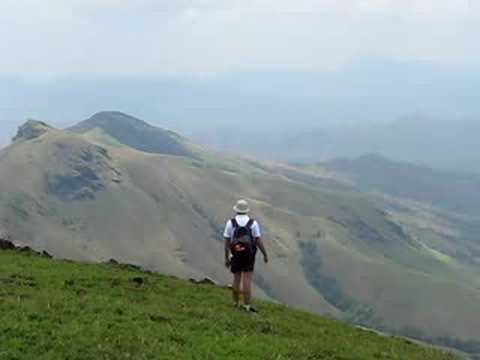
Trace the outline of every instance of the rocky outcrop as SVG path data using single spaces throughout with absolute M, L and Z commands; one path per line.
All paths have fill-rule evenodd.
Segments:
M 194 279 L 193 278 L 189 279 L 190 282 L 194 284 L 201 285 L 211 285 L 218 286 L 218 283 L 214 280 L 209 277 L 206 277 L 200 280 Z
M 57 143 L 55 149 L 52 153 L 52 157 L 57 163 L 63 165 L 51 168 L 47 172 L 47 188 L 48 194 L 70 201 L 75 200 L 93 200 L 98 192 L 105 190 L 109 183 L 113 182 L 117 184 L 122 182 L 121 172 L 114 165 L 106 149 L 95 145 L 89 145 L 83 144 L 74 146 L 64 143 Z
M 0 238 L 0 250 L 11 250 L 16 249 L 16 247 L 11 241 L 4 239 Z
M 41 121 L 33 120 L 28 120 L 25 124 L 19 127 L 17 134 L 13 139 L 13 141 L 30 140 L 37 138 L 41 136 L 53 128 L 49 126 L 49 125 Z
M 49 258 L 54 258 L 51 254 L 44 250 L 40 252 L 34 250 L 28 246 L 26 246 L 16 245 L 13 241 L 2 238 L 0 238 L 0 250 L 16 250 L 22 252 L 29 252 L 37 255 L 42 256 Z

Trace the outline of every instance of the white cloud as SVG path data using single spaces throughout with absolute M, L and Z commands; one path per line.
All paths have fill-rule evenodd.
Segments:
M 480 30 L 480 7 L 477 0 L 238 0 L 135 0 L 1 0 L 0 5 L 0 74 L 43 75 L 61 75 L 69 73 L 112 73 L 131 74 L 192 73 L 197 74 L 256 68 L 286 68 L 296 70 L 321 70 L 334 68 L 360 57 L 385 58 L 400 61 L 424 60 L 443 64 L 464 65 L 480 65 L 480 48 L 475 47 Z

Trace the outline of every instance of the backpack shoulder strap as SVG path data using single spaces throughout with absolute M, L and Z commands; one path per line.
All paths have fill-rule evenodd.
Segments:
M 252 245 L 255 249 L 256 245 L 256 239 L 254 236 L 253 230 L 253 226 L 255 223 L 255 219 L 251 218 L 248 222 L 246 226 L 248 230 L 250 238 L 251 238 L 252 242 Z
M 237 218 L 233 218 L 230 220 L 233 227 L 235 229 L 239 227 L 238 223 L 236 219 Z

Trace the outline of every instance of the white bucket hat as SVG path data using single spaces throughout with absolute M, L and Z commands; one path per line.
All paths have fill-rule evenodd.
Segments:
M 234 211 L 239 214 L 247 214 L 250 210 L 249 206 L 247 201 L 242 199 L 243 200 L 238 200 L 236 204 L 233 208 Z

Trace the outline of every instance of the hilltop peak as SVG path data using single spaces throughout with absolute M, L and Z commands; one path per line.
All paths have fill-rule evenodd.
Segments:
M 71 128 L 72 131 L 78 132 L 82 133 L 90 130 L 94 128 L 103 128 L 104 130 L 107 128 L 120 127 L 128 129 L 150 129 L 153 127 L 144 121 L 137 118 L 131 115 L 118 111 L 101 111 L 92 115 L 92 116 L 76 125 Z
M 130 115 L 117 111 L 102 111 L 95 114 L 88 119 L 70 128 L 71 131 L 82 134 L 94 132 L 100 132 L 122 144 L 144 152 L 162 154 L 175 155 L 191 157 L 192 155 L 186 144 L 184 139 L 175 133 L 164 129 L 153 126 L 144 121 Z
M 45 122 L 31 119 L 28 119 L 24 124 L 19 127 L 16 135 L 13 139 L 13 141 L 25 140 L 29 140 L 34 139 L 39 137 L 53 128 L 47 124 Z
M 100 111 L 91 116 L 87 121 L 92 122 L 101 122 L 105 123 L 112 122 L 117 122 L 135 124 L 140 124 L 146 126 L 151 126 L 143 121 L 131 115 L 118 111 Z
M 113 111 L 106 110 L 102 111 L 99 111 L 90 117 L 92 118 L 106 116 L 121 116 L 125 117 L 134 118 L 134 117 L 128 114 L 118 111 Z

